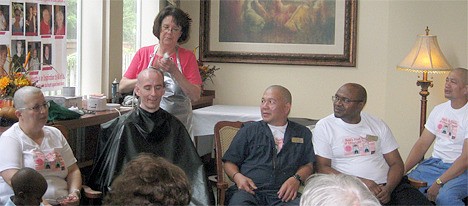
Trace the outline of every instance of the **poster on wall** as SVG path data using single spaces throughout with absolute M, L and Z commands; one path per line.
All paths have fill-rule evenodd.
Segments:
M 66 73 L 67 69 L 66 58 L 66 34 L 67 32 L 65 19 L 66 15 L 66 0 L 0 0 L 0 75 L 9 74 L 13 72 L 22 72 L 28 74 L 32 81 L 44 91 L 52 91 L 61 89 L 65 84 Z

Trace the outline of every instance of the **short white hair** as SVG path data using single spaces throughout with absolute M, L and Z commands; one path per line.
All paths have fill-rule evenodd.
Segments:
M 24 86 L 16 91 L 13 98 L 14 106 L 17 110 L 19 108 L 23 108 L 26 106 L 27 102 L 26 103 L 26 98 L 36 94 L 41 93 L 42 95 L 42 91 L 37 87 L 31 86 Z
M 311 205 L 316 206 L 342 205 L 363 206 L 380 206 L 379 202 L 364 184 L 358 178 L 343 174 L 314 174 L 308 178 L 300 202 L 300 206 L 307 206 Z

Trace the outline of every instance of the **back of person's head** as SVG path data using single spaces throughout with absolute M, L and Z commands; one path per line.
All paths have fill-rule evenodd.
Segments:
M 191 194 L 190 190 L 191 186 L 187 177 L 183 170 L 177 166 L 160 157 L 147 153 L 142 153 L 134 159 L 127 163 L 123 171 L 113 182 L 109 193 L 104 199 L 104 205 L 188 205 L 190 202 Z
M 307 181 L 300 202 L 300 206 L 307 206 L 311 205 L 316 206 L 342 205 L 357 206 L 380 206 L 379 202 L 362 182 L 357 178 L 352 176 L 341 174 L 336 175 L 332 174 L 313 174 Z
M 46 191 L 48 186 L 46 181 L 44 177 L 39 173 L 35 170 L 31 168 L 26 167 L 19 170 L 13 176 L 11 180 L 12 188 L 14 192 L 15 196 L 14 195 L 13 202 L 17 205 L 38 205 L 42 202 L 42 198 Z

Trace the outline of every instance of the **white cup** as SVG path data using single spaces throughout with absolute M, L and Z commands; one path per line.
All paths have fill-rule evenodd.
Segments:
M 66 97 L 74 97 L 75 95 L 75 87 L 63 87 L 62 90 L 62 95 Z

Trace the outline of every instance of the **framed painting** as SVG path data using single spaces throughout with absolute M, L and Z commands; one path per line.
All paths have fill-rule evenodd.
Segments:
M 357 0 L 215 0 L 202 0 L 200 4 L 200 52 L 199 57 L 201 61 L 206 62 L 253 63 L 270 64 L 311 65 L 334 66 L 341 66 L 352 67 L 356 65 L 357 5 Z

